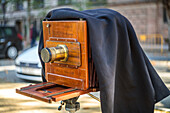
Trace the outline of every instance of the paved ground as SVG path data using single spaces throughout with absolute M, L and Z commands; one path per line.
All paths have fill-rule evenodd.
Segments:
M 57 109 L 60 104 L 59 102 L 51 104 L 50 104 L 33 99 L 30 98 L 19 94 L 15 93 L 15 89 L 20 87 L 25 86 L 32 83 L 31 81 L 25 81 L 20 79 L 15 76 L 15 69 L 14 62 L 13 60 L 5 59 L 0 59 L 0 113 L 48 113 L 69 113 L 64 110 L 64 105 L 62 111 L 58 111 Z M 83 95 L 78 100 L 81 104 L 80 103 L 81 109 L 76 113 L 88 113 L 86 112 L 93 113 L 99 113 L 101 112 L 100 107 L 100 103 L 87 95 Z
M 65 110 L 59 111 L 57 109 L 58 106 L 60 105 L 59 102 L 51 104 L 46 103 L 20 95 L 15 93 L 15 89 L 20 87 L 25 86 L 33 82 L 28 81 L 25 81 L 20 79 L 15 76 L 15 69 L 14 62 L 13 60 L 5 59 L 0 59 L 0 113 L 48 113 L 67 113 Z M 81 104 L 80 103 L 81 109 L 76 113 L 99 113 L 101 112 L 100 107 L 100 103 L 87 95 L 83 95 L 78 100 Z M 170 72 L 168 69 L 169 62 L 157 62 L 153 61 L 152 63 L 156 68 L 158 73 L 159 73 L 163 80 L 166 84 L 169 89 L 170 89 Z M 170 111 L 170 97 L 167 97 L 166 99 L 156 104 L 156 108 L 160 109 L 158 110 L 163 110 Z M 161 111 L 155 111 L 155 113 L 164 113 Z
M 29 85 L 26 83 L 5 83 L 2 85 L 0 85 L 0 113 L 48 113 L 68 113 L 64 110 L 58 111 L 57 108 L 60 105 L 59 102 L 51 104 L 46 103 L 33 99 L 30 98 L 25 96 L 20 95 L 15 93 L 15 88 L 20 87 L 27 85 Z M 84 95 L 80 97 L 79 101 L 81 104 L 81 108 L 78 113 L 88 113 L 86 112 L 93 113 L 99 113 L 100 111 L 100 104 L 96 100 L 92 99 L 88 96 L 86 95 Z
M 151 61 L 151 62 L 155 68 L 159 75 L 162 79 L 168 88 L 170 89 L 170 61 Z M 155 108 L 160 110 L 167 111 L 169 113 L 170 113 L 170 96 L 168 96 L 168 97 L 164 99 L 160 102 L 156 104 Z

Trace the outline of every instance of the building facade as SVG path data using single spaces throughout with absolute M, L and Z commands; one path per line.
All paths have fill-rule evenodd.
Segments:
M 6 25 L 13 26 L 15 26 L 20 33 L 24 36 L 26 37 L 26 32 L 28 13 L 28 4 L 27 0 L 24 1 L 22 0 L 14 2 L 8 2 L 6 6 L 6 11 L 5 15 Z M 36 3 L 32 0 L 30 2 L 30 23 L 34 23 L 38 31 L 40 31 L 41 26 L 41 22 L 46 13 L 51 9 L 56 7 L 58 2 L 58 0 L 35 0 L 39 2 Z M 4 24 L 3 14 L 1 10 L 0 19 L 1 26 L 3 24 Z M 2 10 L 2 6 L 1 4 L 1 8 Z
M 162 4 L 162 3 L 154 1 L 150 1 L 152 2 L 146 2 L 134 3 L 122 4 L 112 5 L 107 8 L 109 8 L 115 10 L 119 12 L 127 18 L 132 24 L 137 34 L 137 35 L 146 34 L 159 34 L 163 35 L 164 38 L 168 38 L 168 24 L 164 8 Z
M 129 20 L 132 24 L 137 34 L 137 35 L 146 34 L 162 34 L 164 38 L 168 38 L 168 26 L 164 9 L 162 3 L 156 0 L 87 0 L 89 1 L 83 0 L 31 0 L 30 3 L 31 3 L 30 18 L 29 22 L 34 22 L 36 25 L 37 30 L 39 31 L 41 27 L 41 23 L 44 16 L 51 10 L 57 8 L 68 7 L 80 9 L 84 9 L 103 8 L 107 8 L 115 10 L 119 12 L 127 18 L 129 19 Z M 6 20 L 6 24 L 9 25 L 16 26 L 16 27 L 20 33 L 24 36 L 26 36 L 26 24 L 28 16 L 28 0 L 22 1 L 24 0 L 18 0 L 19 2 L 12 3 L 12 2 L 7 4 L 6 8 L 6 12 L 5 16 Z M 3 23 L 3 14 L 1 10 L 0 19 L 0 23 Z M 77 2 L 81 2 L 82 6 L 78 6 L 81 4 L 76 4 Z M 1 4 L 1 8 L 2 10 L 2 6 Z

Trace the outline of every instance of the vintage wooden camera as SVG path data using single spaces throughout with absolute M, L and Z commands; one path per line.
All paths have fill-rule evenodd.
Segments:
M 48 82 L 40 83 L 41 84 L 32 85 L 18 89 L 16 89 L 16 92 L 36 99 L 42 100 L 42 101 L 51 103 L 52 101 L 56 101 L 65 100 L 79 96 L 83 94 L 95 91 L 99 90 L 98 89 L 98 82 L 94 67 L 93 62 L 91 55 L 91 50 L 89 42 L 87 36 L 87 25 L 86 21 L 82 20 L 75 20 L 71 21 L 43 21 L 43 31 L 44 47 L 41 51 L 41 57 L 43 61 L 44 63 L 45 61 L 45 70 L 46 78 Z

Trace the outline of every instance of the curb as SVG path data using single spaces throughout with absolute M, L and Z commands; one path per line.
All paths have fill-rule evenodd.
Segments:
M 160 61 L 154 60 L 150 60 L 150 61 L 153 66 L 161 66 L 170 67 L 170 61 Z
M 170 109 L 164 108 L 155 108 L 154 113 L 170 113 Z

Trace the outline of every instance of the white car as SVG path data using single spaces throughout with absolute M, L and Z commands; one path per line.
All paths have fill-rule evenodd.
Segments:
M 35 46 L 33 47 L 29 49 L 28 49 L 22 53 L 17 57 L 15 61 L 16 69 L 16 76 L 22 79 L 34 81 L 40 81 L 38 82 L 42 81 L 41 74 L 41 65 L 38 54 L 38 46 Z

